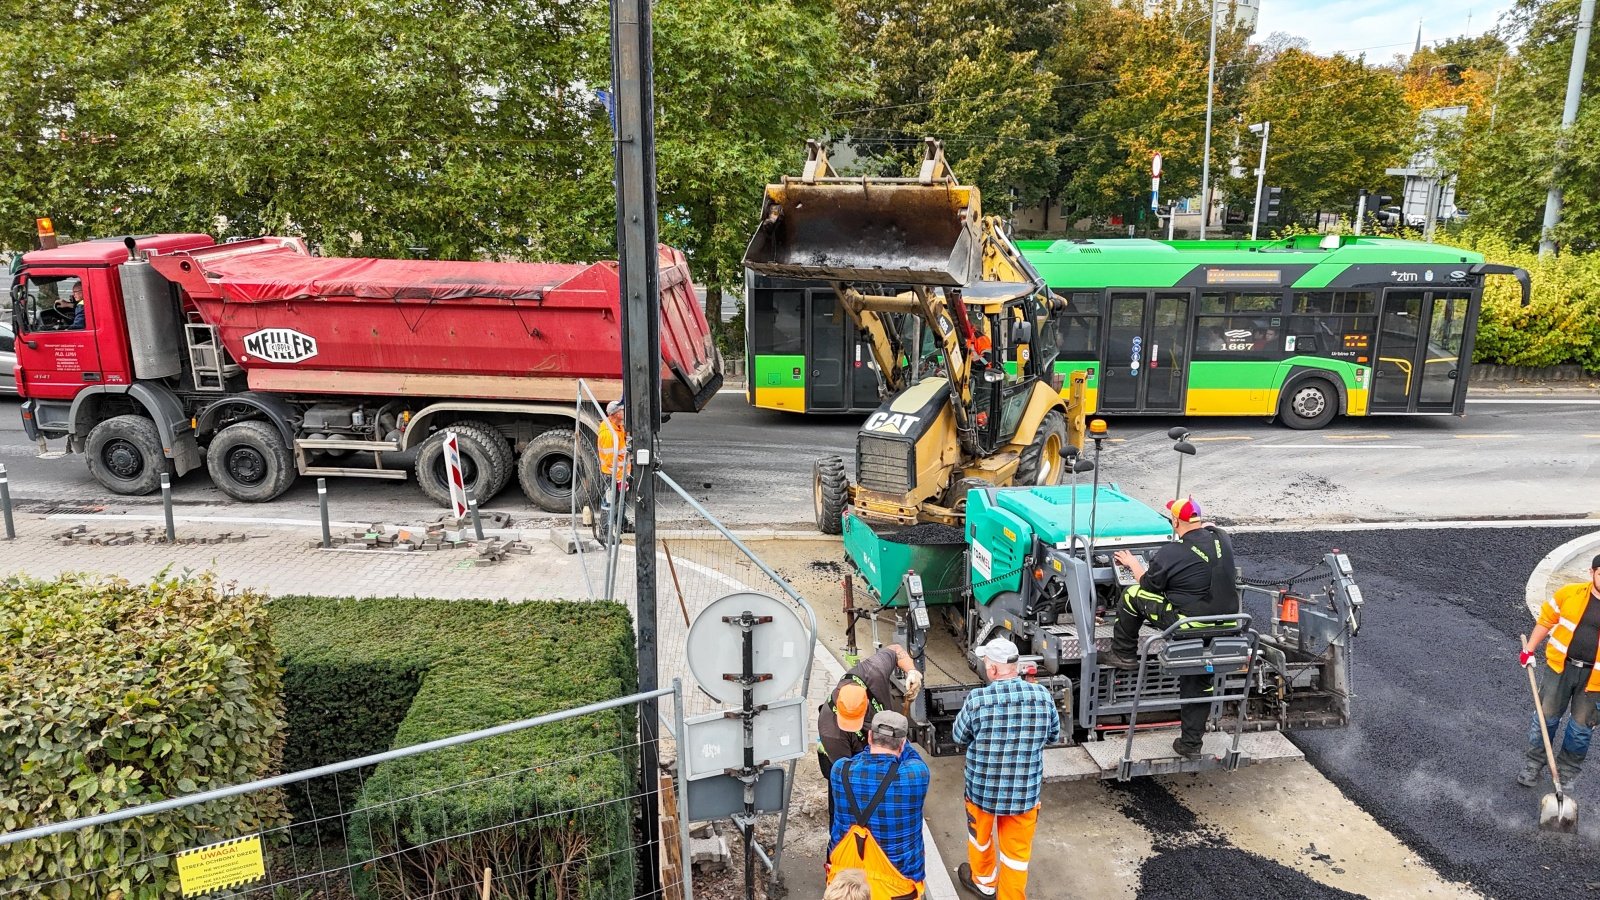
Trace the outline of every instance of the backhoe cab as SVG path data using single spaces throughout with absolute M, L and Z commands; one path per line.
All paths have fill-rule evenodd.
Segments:
M 819 530 L 839 534 L 846 506 L 874 525 L 960 524 L 969 490 L 997 486 L 1059 484 L 1065 446 L 1082 446 L 1084 429 L 1083 384 L 1076 379 L 1065 403 L 1054 374 L 1059 313 L 1065 308 L 1012 243 L 1000 218 L 982 216 L 978 188 L 960 184 L 946 165 L 940 143 L 929 138 L 917 177 L 837 177 L 820 142 L 810 141 L 803 175 L 766 186 L 760 224 L 746 251 L 744 264 L 758 274 L 829 281 L 848 315 L 870 345 L 888 397 L 858 434 L 854 484 L 839 457 L 823 457 L 814 467 L 814 504 Z

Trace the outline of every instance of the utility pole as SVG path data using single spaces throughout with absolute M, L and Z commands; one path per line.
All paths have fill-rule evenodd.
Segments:
M 636 615 L 638 690 L 653 691 L 659 684 L 657 644 L 655 498 L 656 437 L 660 424 L 660 359 L 656 184 L 653 118 L 653 57 L 650 0 L 611 0 L 612 87 L 615 107 L 614 150 L 619 274 L 623 295 L 621 314 L 625 408 L 631 451 L 636 542 Z M 650 699 L 639 707 L 641 821 L 645 830 L 644 898 L 661 897 L 658 740 L 659 734 L 658 702 Z
M 1252 214 L 1251 233 L 1251 241 L 1257 240 L 1265 170 L 1266 170 L 1268 145 L 1270 132 L 1270 120 L 1248 127 L 1252 133 L 1259 133 L 1262 138 L 1259 160 L 1256 172 L 1258 178 L 1255 196 L 1255 207 Z
M 1219 0 L 1210 0 L 1210 33 L 1204 144 L 1202 167 L 1201 216 L 1199 235 L 1200 240 L 1205 240 L 1210 209 L 1209 202 L 1209 174 L 1215 74 L 1217 21 L 1216 10 Z
M 1589 43 L 1595 15 L 1595 0 L 1582 0 L 1575 36 L 1560 132 L 1558 148 L 1565 148 L 1578 111 Z M 1552 182 L 1547 195 L 1539 252 L 1541 258 L 1550 255 L 1555 249 L 1554 230 L 1559 222 L 1563 198 L 1560 183 L 1561 173 L 1559 163 L 1552 175 Z

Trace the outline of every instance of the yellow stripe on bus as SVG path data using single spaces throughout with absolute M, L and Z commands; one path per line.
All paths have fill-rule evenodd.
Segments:
M 753 405 L 758 408 L 779 409 L 805 413 L 806 395 L 805 387 L 763 387 L 758 385 L 755 389 Z
M 1185 413 L 1189 415 L 1271 415 L 1275 410 L 1275 391 L 1247 388 L 1190 388 L 1187 393 Z

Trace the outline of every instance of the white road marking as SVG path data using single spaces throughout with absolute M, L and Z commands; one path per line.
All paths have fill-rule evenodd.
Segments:
M 1301 524 L 1288 522 L 1265 524 L 1228 526 L 1228 532 L 1289 533 L 1304 531 L 1360 531 L 1438 529 L 1467 529 L 1529 527 L 1600 527 L 1600 514 L 1589 518 L 1413 521 L 1340 523 L 1321 521 Z
M 1574 398 L 1570 399 L 1542 398 L 1514 398 L 1504 399 L 1482 398 L 1474 398 L 1469 397 L 1466 403 L 1489 404 L 1522 405 L 1600 405 L 1600 398 Z
M 224 516 L 186 515 L 174 514 L 174 521 L 198 524 L 236 524 L 275 527 L 296 527 L 309 526 L 320 527 L 320 519 Z M 54 513 L 46 516 L 46 520 L 58 520 L 75 521 L 84 519 L 148 522 L 164 522 L 164 515 L 128 514 L 105 512 L 101 513 Z M 369 520 L 365 522 L 330 521 L 330 528 L 366 528 L 373 523 Z

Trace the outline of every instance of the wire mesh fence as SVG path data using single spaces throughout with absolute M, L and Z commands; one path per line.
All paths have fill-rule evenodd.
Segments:
M 347 898 L 517 898 L 521 900 L 626 900 L 659 896 L 644 873 L 652 858 L 678 858 L 687 838 L 683 828 L 661 829 L 661 847 L 652 847 L 641 817 L 657 813 L 642 809 L 638 716 L 647 700 L 663 700 L 662 711 L 681 721 L 682 691 L 673 687 L 233 787 L 0 835 L 0 897 L 101 898 L 132 900 L 180 895 L 283 900 L 343 900 Z M 61 812 L 68 815 L 83 798 L 92 799 L 99 784 L 81 780 L 63 788 Z M 689 885 L 680 873 L 665 896 L 688 897 Z

